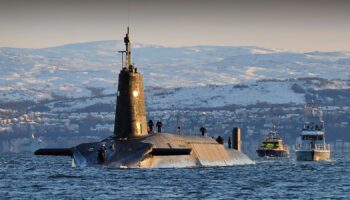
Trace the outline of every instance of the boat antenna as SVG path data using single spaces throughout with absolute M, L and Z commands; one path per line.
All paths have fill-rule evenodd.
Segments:
M 127 28 L 127 33 L 125 37 L 124 36 L 124 41 L 126 48 L 126 57 L 125 62 L 126 60 L 125 67 L 127 67 L 130 69 L 134 69 L 133 68 L 131 60 L 131 46 L 129 34 L 129 25 Z
M 128 0 L 128 28 L 130 24 L 130 0 Z
M 130 0 L 128 0 L 127 9 L 127 33 L 125 37 L 124 36 L 124 41 L 126 48 L 124 51 L 117 51 L 122 54 L 122 69 L 127 68 L 128 68 L 132 67 L 131 60 L 131 45 L 129 35 L 130 16 Z M 124 58 L 124 53 L 125 55 L 125 61 Z
M 272 120 L 272 126 L 273 132 L 273 136 L 276 136 L 277 134 L 275 122 Z

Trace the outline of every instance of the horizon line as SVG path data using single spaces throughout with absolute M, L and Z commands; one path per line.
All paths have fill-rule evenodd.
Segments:
M 276 51 L 285 52 L 305 53 L 318 52 L 328 53 L 335 52 L 343 52 L 350 53 L 350 49 L 346 50 L 317 50 L 319 49 L 302 51 L 300 50 L 296 50 L 284 48 L 276 48 L 264 47 L 257 45 L 244 45 L 222 44 L 204 44 L 182 45 L 165 45 L 159 44 L 145 43 L 139 42 L 135 41 L 137 42 L 132 42 L 132 45 L 138 44 L 142 45 L 151 46 L 156 46 L 162 48 L 181 48 L 202 47 L 221 47 L 252 48 L 257 48 Z M 123 42 L 123 40 L 113 39 L 109 39 L 101 40 L 103 39 L 99 40 L 79 41 L 76 42 L 66 43 L 64 43 L 55 45 L 51 45 L 43 47 L 32 47 L 10 46 L 0 46 L 0 49 L 17 49 L 38 50 L 42 50 L 47 49 L 56 48 L 73 45 L 86 44 L 90 43 L 109 42 Z

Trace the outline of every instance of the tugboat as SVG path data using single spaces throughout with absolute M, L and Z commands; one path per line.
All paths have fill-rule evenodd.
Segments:
M 305 105 L 304 112 L 304 126 L 302 131 L 300 135 L 297 139 L 296 146 L 295 145 L 296 153 L 296 160 L 301 161 L 325 161 L 330 160 L 330 145 L 325 143 L 325 134 L 324 123 L 322 114 L 322 110 L 318 107 L 316 107 L 312 104 L 308 104 L 310 105 Z
M 274 125 L 274 130 L 269 132 L 270 133 L 266 136 L 261 144 L 261 145 L 256 151 L 259 157 L 289 157 L 289 149 L 287 145 L 283 145 L 283 141 L 281 137 L 278 134 Z

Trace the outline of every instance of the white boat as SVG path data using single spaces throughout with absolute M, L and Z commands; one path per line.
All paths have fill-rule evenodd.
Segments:
M 304 122 L 304 126 L 302 131 L 300 135 L 297 139 L 296 146 L 295 145 L 296 153 L 296 160 L 301 161 L 321 161 L 330 160 L 330 145 L 326 143 L 325 138 L 325 131 L 323 118 L 321 109 L 317 107 L 310 105 L 306 105 L 304 109 L 305 113 Z

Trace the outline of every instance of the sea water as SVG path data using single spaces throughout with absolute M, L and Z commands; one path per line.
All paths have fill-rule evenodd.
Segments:
M 20 154 L 0 154 L 0 199 L 167 199 L 171 198 L 188 199 L 322 199 L 350 199 L 350 154 L 344 154 L 332 155 L 333 160 L 329 162 L 297 162 L 293 157 L 288 159 L 256 159 L 256 165 L 234 167 L 212 168 L 166 169 L 112 169 L 93 167 L 82 167 L 72 168 L 71 159 L 67 157 L 51 157 L 35 156 L 29 152 Z

